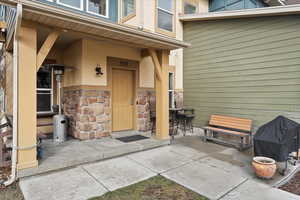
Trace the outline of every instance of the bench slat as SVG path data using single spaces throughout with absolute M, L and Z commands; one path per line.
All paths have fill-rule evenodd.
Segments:
M 247 131 L 251 131 L 252 124 L 252 120 L 239 118 L 234 117 L 230 117 L 217 115 L 212 115 L 210 120 L 209 123 L 210 125 L 226 127 L 226 128 L 230 128 L 242 130 Z
M 207 126 L 202 128 L 205 128 L 203 129 L 210 130 L 218 132 L 227 133 L 240 136 L 245 137 L 249 136 L 249 135 L 248 133 L 244 133 L 235 131 L 229 130 L 218 128 Z
M 252 122 L 252 120 L 243 118 L 232 117 L 228 116 L 214 115 L 212 115 L 211 118 L 212 119 L 220 120 L 225 121 L 235 121 L 241 123 L 251 124 Z
M 211 120 L 209 123 L 209 125 L 214 126 L 219 126 L 223 127 L 236 129 L 240 130 L 249 131 L 251 130 L 251 126 L 247 125 L 238 124 L 234 122 L 229 122 L 219 121 Z

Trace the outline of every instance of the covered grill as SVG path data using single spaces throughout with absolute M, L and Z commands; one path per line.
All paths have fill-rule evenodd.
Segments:
M 282 116 L 278 116 L 278 117 L 266 124 L 260 127 L 256 133 L 254 137 L 254 150 L 255 156 L 262 156 L 272 158 L 278 162 L 282 162 L 287 161 L 291 152 L 298 152 L 299 144 L 300 124 L 297 123 L 289 119 Z

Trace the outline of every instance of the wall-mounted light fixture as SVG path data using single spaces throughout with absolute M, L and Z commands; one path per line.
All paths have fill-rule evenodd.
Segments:
M 102 69 L 98 63 L 95 69 L 97 77 L 98 76 L 104 75 L 103 74 Z

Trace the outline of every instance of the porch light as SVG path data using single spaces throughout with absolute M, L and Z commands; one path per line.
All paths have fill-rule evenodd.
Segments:
M 100 76 L 104 74 L 102 71 L 102 69 L 98 63 L 95 69 L 97 77 L 98 76 Z

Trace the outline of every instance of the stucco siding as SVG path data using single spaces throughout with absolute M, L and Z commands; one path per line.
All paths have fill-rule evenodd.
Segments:
M 272 119 L 278 115 L 283 115 L 299 122 L 300 122 L 300 39 L 299 31 L 300 31 L 299 15 L 285 16 L 238 19 L 223 20 L 204 22 L 190 22 L 185 24 L 184 31 L 184 40 L 191 43 L 192 47 L 184 50 L 184 102 L 186 107 L 191 107 L 195 108 L 197 117 L 194 123 L 198 126 L 202 126 L 207 123 L 211 114 L 220 114 L 248 118 L 253 119 L 255 128 Z

